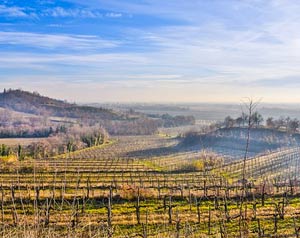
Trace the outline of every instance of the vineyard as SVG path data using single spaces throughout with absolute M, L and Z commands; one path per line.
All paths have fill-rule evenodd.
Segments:
M 0 0 L 0 238 L 300 238 L 300 93 L 300 0 L 56 0 Z
M 246 162 L 246 182 L 241 181 L 243 165 L 242 159 L 237 159 L 234 151 L 230 154 L 226 146 L 219 146 L 213 153 L 213 148 L 206 149 L 181 146 L 179 138 L 157 135 L 150 136 L 125 136 L 113 137 L 107 144 L 68 153 L 49 159 L 28 160 L 17 162 L 6 162 L 1 164 L 0 187 L 1 204 L 0 231 L 2 237 L 157 237 L 229 237 L 300 237 L 300 189 L 299 176 L 300 148 L 296 146 L 286 146 L 267 152 L 253 153 Z M 199 166 L 199 161 L 205 157 L 206 161 Z

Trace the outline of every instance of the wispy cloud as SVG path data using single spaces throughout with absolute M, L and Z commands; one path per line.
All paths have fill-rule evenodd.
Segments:
M 131 67 L 142 67 L 147 64 L 148 59 L 141 55 L 127 54 L 115 54 L 109 53 L 95 54 L 91 53 L 79 54 L 44 54 L 22 53 L 2 52 L 0 59 L 0 68 L 5 69 L 22 69 L 26 68 L 34 70 L 37 69 L 45 69 L 45 71 L 39 74 L 46 74 L 50 71 L 57 73 L 66 71 L 65 66 L 71 66 L 70 71 L 65 74 L 73 76 L 82 75 L 87 75 L 88 78 L 93 75 L 99 78 L 106 78 L 106 75 L 110 75 L 109 78 L 122 78 L 129 74 Z M 22 73 L 22 70 L 18 71 Z
M 0 31 L 0 43 L 3 47 L 0 51 L 0 67 L 2 72 L 10 70 L 10 78 L 16 75 L 15 82 L 23 82 L 21 78 L 25 73 L 27 78 L 36 77 L 36 82 L 45 75 L 50 79 L 60 78 L 62 84 L 73 85 L 76 92 L 80 90 L 78 83 L 94 92 L 95 97 L 100 94 L 110 99 L 125 99 L 133 97 L 138 100 L 160 98 L 172 99 L 213 101 L 214 99 L 238 101 L 242 96 L 249 96 L 252 92 L 269 100 L 285 99 L 297 92 L 300 76 L 300 42 L 299 38 L 300 20 L 300 2 L 287 0 L 225 1 L 172 1 L 150 0 L 140 1 L 130 0 L 90 1 L 68 0 L 69 5 L 47 5 L 39 11 L 47 20 L 43 26 L 53 26 L 50 31 L 56 30 L 61 33 L 37 33 L 41 28 L 37 27 L 30 32 L 22 32 L 12 26 L 5 26 L 7 31 Z M 18 8 L 20 16 L 28 14 L 26 9 Z M 132 15 L 132 18 L 123 21 L 123 17 Z M 117 20 L 104 18 L 122 18 Z M 103 90 L 99 94 L 96 89 Z M 64 23 L 70 24 L 67 28 Z
M 123 16 L 123 14 L 121 13 L 110 12 L 105 14 L 106 17 L 115 18 L 119 18 Z
M 33 10 L 34 9 L 28 9 L 23 7 L 13 6 L 0 5 L 0 16 L 12 18 L 38 18 L 37 12 L 36 14 Z
M 292 75 L 283 77 L 265 78 L 256 80 L 250 83 L 250 85 L 248 82 L 248 86 L 254 86 L 270 88 L 279 88 L 283 89 L 288 88 L 292 88 L 299 87 L 300 85 L 300 74 L 296 75 Z
M 30 16 L 24 11 L 24 8 L 16 7 L 9 7 L 4 5 L 0 5 L 0 16 L 18 17 L 26 17 Z
M 68 9 L 60 7 L 53 7 L 55 8 L 50 8 L 42 12 L 44 13 L 41 13 L 45 16 L 60 17 L 69 17 L 78 18 L 76 17 L 85 18 L 99 18 L 103 17 L 103 14 L 98 11 L 94 11 L 92 10 L 75 8 L 73 9 Z
M 15 6 L 0 5 L 0 16 L 8 17 L 29 18 L 47 17 L 62 18 L 120 18 L 124 16 L 124 14 L 119 12 L 109 11 L 100 11 L 96 9 L 82 8 L 79 7 L 69 8 L 57 6 L 58 7 L 49 7 L 45 9 L 41 10 L 34 8 L 27 8 Z
M 182 75 L 166 74 L 144 74 L 140 75 L 127 75 L 128 78 L 139 79 L 149 79 L 153 80 L 157 79 L 172 80 L 177 79 L 182 77 Z
M 58 18 L 67 18 L 65 17 L 74 18 L 120 18 L 124 16 L 125 15 L 119 12 L 107 12 L 96 10 L 98 9 L 93 10 L 86 8 L 71 8 L 55 7 L 53 8 L 49 8 L 43 11 L 40 15 L 44 16 L 48 16 Z
M 119 46 L 120 42 L 101 39 L 100 37 L 91 35 L 79 35 L 57 34 L 46 34 L 23 32 L 5 32 L 1 31 L 0 34 L 0 44 L 10 45 L 14 45 L 38 48 L 55 49 L 59 48 L 60 49 L 72 49 L 79 50 L 90 49 L 94 49 L 113 48 Z

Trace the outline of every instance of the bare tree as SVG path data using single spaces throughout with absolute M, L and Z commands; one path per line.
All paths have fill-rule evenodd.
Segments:
M 254 99 L 248 98 L 243 103 L 242 110 L 243 110 L 243 114 L 246 114 L 247 116 L 248 121 L 247 123 L 247 127 L 246 144 L 245 151 L 243 159 L 242 181 L 243 185 L 243 193 L 244 193 L 246 182 L 246 163 L 248 155 L 250 142 L 250 132 L 255 122 L 254 123 L 253 116 L 254 112 L 256 109 L 261 100 L 256 101 L 252 100 Z M 246 111 L 245 113 L 244 111 L 245 109 Z
M 255 122 L 253 119 L 253 115 L 260 101 L 255 102 L 253 99 L 247 98 L 247 101 L 243 102 L 243 105 L 242 110 L 246 110 L 246 112 L 248 115 L 247 120 L 248 118 L 247 127 L 246 144 L 245 151 L 243 159 L 242 178 L 242 193 L 240 199 L 240 212 L 239 219 L 240 237 L 244 237 L 243 236 L 242 234 L 248 230 L 247 226 L 247 222 L 244 221 L 247 219 L 247 206 L 245 206 L 245 211 L 243 211 L 246 195 L 246 190 L 248 182 L 246 178 L 246 165 L 248 154 L 250 142 L 250 132 L 252 127 L 254 126 Z

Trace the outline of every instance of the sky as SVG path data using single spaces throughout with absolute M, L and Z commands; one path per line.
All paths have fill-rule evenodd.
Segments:
M 20 88 L 24 90 L 35 91 L 45 95 L 74 102 L 238 102 L 244 97 L 262 98 L 263 102 L 278 103 L 300 103 L 300 1 L 290 0 L 168 0 L 66 0 L 62 1 L 46 0 L 0 0 L 0 88 Z

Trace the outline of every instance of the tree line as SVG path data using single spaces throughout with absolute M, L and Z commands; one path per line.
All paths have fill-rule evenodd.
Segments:
M 96 126 L 88 127 L 80 125 L 76 125 L 69 128 L 62 127 L 59 132 L 53 135 L 38 142 L 33 142 L 28 145 L 6 146 L 8 145 L 2 144 L 0 147 L 0 156 L 3 157 L 14 156 L 19 160 L 23 160 L 27 158 L 39 159 L 42 158 L 48 158 L 59 154 L 71 152 L 82 149 L 94 146 L 98 146 L 103 144 L 107 141 L 108 137 L 107 133 L 100 125 Z
M 254 112 L 250 119 L 252 128 L 253 127 L 261 127 L 270 129 L 274 129 L 288 132 L 289 133 L 294 133 L 298 132 L 300 124 L 300 122 L 297 118 L 283 117 L 283 116 L 277 119 L 272 118 L 274 117 L 269 117 L 265 120 L 261 114 L 257 112 Z M 246 127 L 249 120 L 249 116 L 243 113 L 242 114 L 242 115 L 236 118 L 232 118 L 231 116 L 227 116 L 224 120 L 219 126 L 220 127 L 230 128 L 235 127 Z M 264 124 L 262 123 L 265 122 Z

